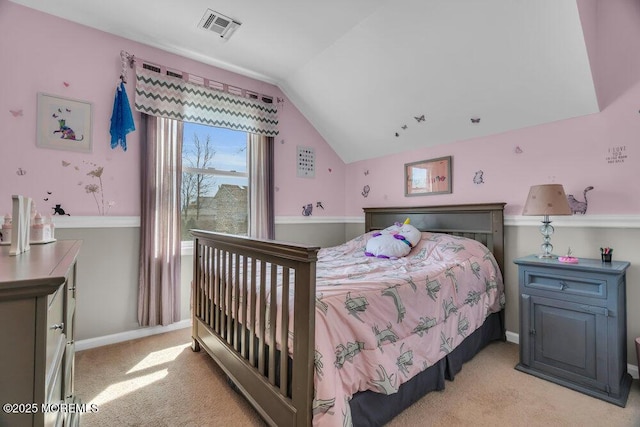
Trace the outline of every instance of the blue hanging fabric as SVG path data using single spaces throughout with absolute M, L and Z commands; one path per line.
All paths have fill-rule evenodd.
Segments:
M 127 150 L 126 139 L 126 135 L 130 132 L 134 131 L 135 127 L 129 102 L 124 85 L 124 81 L 121 81 L 116 90 L 110 128 L 111 140 L 111 148 L 114 149 L 120 144 L 125 152 Z

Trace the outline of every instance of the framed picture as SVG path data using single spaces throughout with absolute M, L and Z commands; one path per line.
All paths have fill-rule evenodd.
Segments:
M 452 156 L 444 157 L 426 160 L 405 164 L 405 196 L 415 196 L 441 194 L 452 193 L 452 177 L 451 173 L 452 163 Z
M 38 93 L 37 106 L 37 146 L 43 148 L 66 150 L 84 152 L 92 152 L 92 107 L 90 103 L 83 101 L 69 99 L 42 93 Z

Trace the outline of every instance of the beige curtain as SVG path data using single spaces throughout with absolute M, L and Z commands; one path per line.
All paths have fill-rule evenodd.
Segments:
M 249 236 L 254 238 L 273 239 L 275 234 L 274 227 L 274 182 L 273 178 L 274 156 L 274 138 L 268 136 L 252 134 L 248 134 L 249 176 L 249 204 L 250 208 L 249 219 Z
M 181 247 L 180 224 L 180 203 L 182 143 L 183 125 L 181 121 L 143 115 L 141 166 L 141 191 L 142 195 L 141 206 L 140 273 L 138 299 L 138 319 L 140 326 L 167 325 L 180 320 L 180 265 Z

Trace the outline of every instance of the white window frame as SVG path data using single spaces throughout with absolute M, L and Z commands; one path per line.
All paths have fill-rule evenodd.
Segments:
M 182 167 L 182 173 L 187 173 L 202 174 L 221 177 L 246 177 L 248 182 L 247 184 L 249 187 L 249 173 L 247 172 L 227 171 L 214 168 L 204 168 Z M 181 256 L 193 256 L 193 239 L 188 241 L 181 241 Z M 247 159 L 247 163 L 248 163 L 249 159 Z M 249 165 L 247 165 L 247 170 Z

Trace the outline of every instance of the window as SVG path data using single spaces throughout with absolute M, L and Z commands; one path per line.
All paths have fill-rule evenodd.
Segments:
M 189 230 L 194 228 L 239 235 L 248 235 L 249 214 L 248 197 L 249 182 L 247 144 L 247 133 L 238 131 L 184 122 L 183 135 L 182 162 L 181 213 L 181 241 L 192 241 Z

